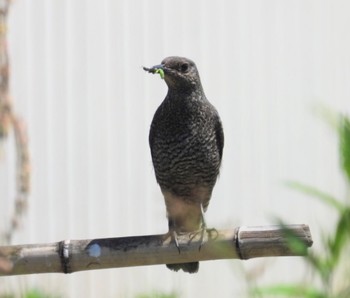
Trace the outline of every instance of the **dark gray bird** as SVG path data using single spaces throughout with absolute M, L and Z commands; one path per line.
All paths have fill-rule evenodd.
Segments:
M 207 209 L 212 192 L 218 176 L 222 158 L 224 142 L 224 136 L 221 121 L 216 108 L 206 99 L 195 63 L 187 58 L 179 57 L 167 57 L 160 64 L 144 70 L 153 73 L 158 73 L 164 78 L 168 88 L 168 92 L 164 100 L 158 108 L 155 114 L 150 128 L 149 143 L 157 181 L 164 195 L 170 232 L 178 248 L 177 233 L 202 232 L 202 241 L 206 225 L 204 219 L 204 213 Z M 198 272 L 199 262 L 178 264 L 167 264 L 168 268 L 175 271 L 181 269 L 186 272 L 193 273 Z

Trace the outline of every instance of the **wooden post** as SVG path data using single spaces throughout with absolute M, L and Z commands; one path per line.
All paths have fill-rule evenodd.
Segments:
M 177 263 L 222 259 L 247 259 L 260 257 L 283 256 L 297 256 L 303 254 L 293 251 L 289 246 L 286 231 L 291 233 L 307 247 L 311 247 L 312 239 L 308 225 L 289 225 L 285 227 L 275 226 L 240 227 L 228 230 L 207 229 L 203 244 L 199 250 L 200 233 L 179 235 L 180 253 L 168 234 L 162 235 L 139 236 L 116 238 L 81 240 L 66 240 L 56 243 L 7 246 L 0 247 L 0 258 L 9 265 L 6 270 L 0 270 L 0 275 L 13 275 L 43 273 L 70 273 L 79 271 L 123 267 Z

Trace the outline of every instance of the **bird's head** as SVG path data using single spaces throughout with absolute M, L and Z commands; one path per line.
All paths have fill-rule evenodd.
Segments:
M 156 65 L 150 68 L 143 67 L 145 68 L 143 69 L 151 73 L 159 73 L 165 81 L 170 89 L 177 89 L 186 90 L 201 87 L 200 78 L 195 64 L 192 60 L 182 57 L 172 56 L 166 58 L 162 61 L 160 65 Z

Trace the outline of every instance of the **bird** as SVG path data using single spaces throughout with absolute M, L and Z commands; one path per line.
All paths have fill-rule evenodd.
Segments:
M 164 197 L 167 214 L 169 232 L 180 252 L 177 236 L 183 233 L 201 232 L 201 239 L 203 243 L 203 236 L 206 226 L 204 215 L 208 207 L 211 196 L 219 174 L 223 154 L 224 138 L 222 123 L 216 108 L 209 102 L 205 95 L 196 65 L 193 61 L 184 57 L 172 56 L 164 59 L 161 63 L 150 68 L 144 67 L 144 70 L 154 74 L 159 73 L 167 85 L 168 91 L 165 98 L 154 114 L 149 133 L 149 143 L 153 165 L 157 182 Z M 170 269 L 174 271 L 182 270 L 189 273 L 197 273 L 199 268 L 199 262 L 188 262 L 190 263 L 170 264 L 165 265 Z

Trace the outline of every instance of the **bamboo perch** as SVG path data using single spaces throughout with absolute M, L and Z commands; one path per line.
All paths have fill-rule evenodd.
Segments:
M 80 271 L 111 268 L 188 262 L 221 259 L 247 259 L 260 257 L 283 256 L 292 256 L 303 255 L 291 250 L 287 241 L 286 229 L 292 233 L 307 247 L 311 247 L 312 239 L 309 226 L 301 224 L 302 225 L 272 226 L 240 227 L 229 230 L 206 230 L 203 244 L 199 250 L 200 233 L 179 235 L 180 253 L 169 235 L 170 234 L 86 240 L 66 240 L 56 243 L 7 246 L 0 247 L 0 260 L 7 263 L 6 270 L 0 269 L 0 275 L 13 275 L 43 273 L 70 273 Z

